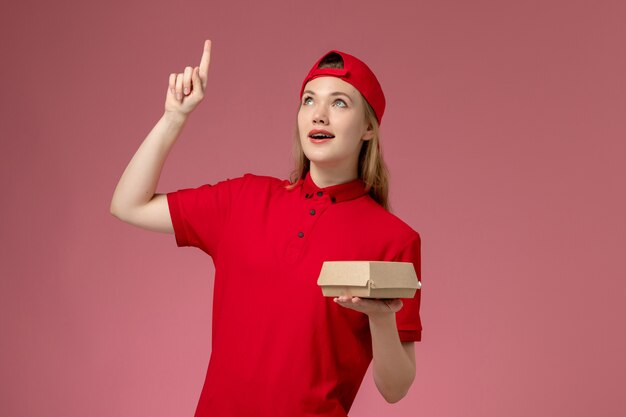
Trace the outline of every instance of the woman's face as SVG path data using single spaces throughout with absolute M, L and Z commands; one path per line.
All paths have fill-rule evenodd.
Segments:
M 357 168 L 359 152 L 362 144 L 362 140 L 370 140 L 373 134 L 373 130 L 367 130 L 368 124 L 365 120 L 365 104 L 358 90 L 348 83 L 336 77 L 328 76 L 322 76 L 309 81 L 304 88 L 298 113 L 298 125 L 301 146 L 305 154 L 310 161 L 318 166 L 353 170 Z M 335 138 L 316 141 L 310 137 L 312 130 L 324 130 Z

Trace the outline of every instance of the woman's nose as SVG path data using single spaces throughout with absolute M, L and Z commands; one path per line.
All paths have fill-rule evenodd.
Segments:
M 319 107 L 318 107 L 314 113 L 313 116 L 313 122 L 316 123 L 325 123 L 329 120 L 328 119 L 327 115 L 323 108 Z

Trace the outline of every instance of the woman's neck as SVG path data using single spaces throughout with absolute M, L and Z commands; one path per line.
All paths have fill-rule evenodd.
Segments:
M 352 181 L 358 178 L 358 175 L 356 167 L 352 169 L 346 169 L 346 167 L 320 167 L 311 162 L 310 167 L 310 174 L 313 181 L 319 188 L 323 188 Z

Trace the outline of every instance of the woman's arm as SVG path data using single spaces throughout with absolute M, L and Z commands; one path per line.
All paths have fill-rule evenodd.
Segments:
M 173 233 L 173 228 L 165 194 L 155 195 L 156 189 L 164 163 L 173 145 L 186 123 L 187 117 L 179 114 L 164 113 L 160 119 L 142 143 L 129 163 L 119 181 L 114 192 L 109 211 L 116 217 L 123 221 L 149 230 Z
M 369 324 L 372 341 L 373 355 L 373 375 L 375 383 L 380 392 L 387 402 L 394 403 L 402 399 L 408 391 L 414 380 L 416 372 L 416 365 L 414 347 L 414 342 L 400 342 L 396 321 L 396 313 L 403 307 L 402 299 L 380 300 L 346 296 L 341 296 L 333 299 L 340 305 L 367 314 L 369 318 Z
M 370 314 L 369 319 L 373 351 L 373 377 L 377 387 L 387 402 L 394 403 L 402 399 L 406 394 L 414 381 L 416 370 L 414 342 L 401 342 L 396 324 L 395 313 L 387 313 L 375 316 Z
M 170 74 L 166 97 L 164 114 L 144 140 L 126 168 L 117 185 L 110 206 L 110 212 L 116 217 L 125 222 L 150 230 L 174 233 L 166 194 L 155 194 L 157 184 L 165 161 L 173 145 L 180 134 L 190 114 L 204 98 L 210 60 L 211 41 L 206 39 L 199 67 L 186 66 L 184 73 Z

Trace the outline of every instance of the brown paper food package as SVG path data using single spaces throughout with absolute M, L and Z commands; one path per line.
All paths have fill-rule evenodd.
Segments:
M 415 272 L 413 264 L 408 262 L 362 261 L 325 261 L 323 265 L 317 283 L 321 287 L 323 295 L 327 297 L 348 296 L 355 296 L 363 298 L 413 298 L 417 290 L 421 288 L 421 284 Z

